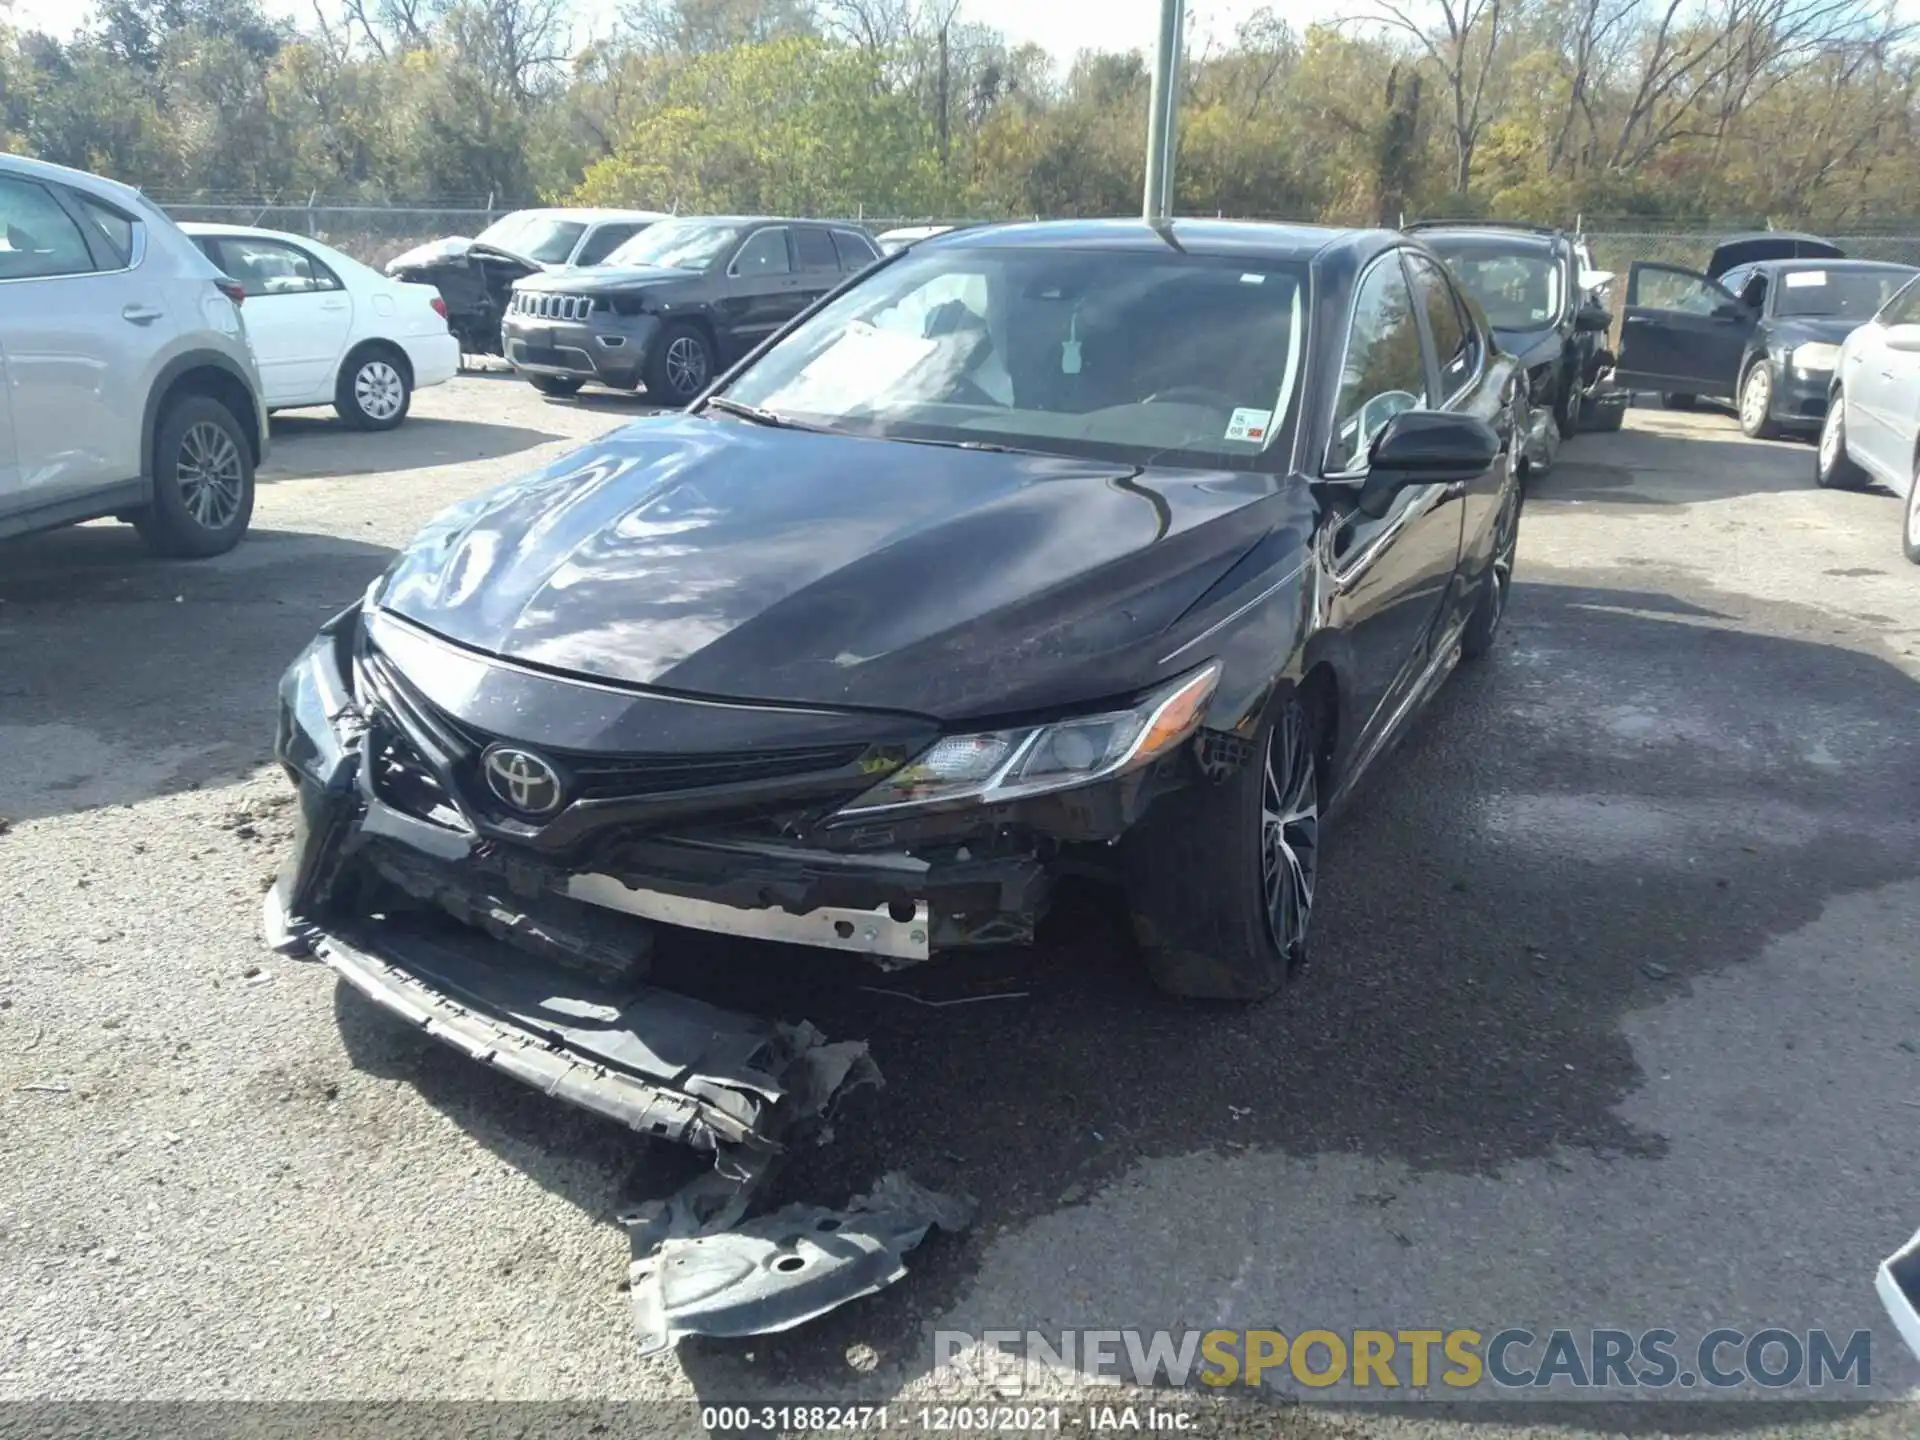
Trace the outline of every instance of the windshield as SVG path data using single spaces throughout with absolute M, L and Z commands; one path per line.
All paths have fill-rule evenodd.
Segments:
M 1540 330 L 1558 322 L 1563 304 L 1561 264 L 1551 255 L 1496 253 L 1481 250 L 1449 249 L 1436 246 L 1465 289 L 1480 303 L 1490 325 L 1497 330 L 1518 331 Z
M 584 222 L 543 216 L 526 212 L 517 212 L 504 217 L 482 231 L 475 241 L 545 264 L 558 264 L 567 260 L 587 227 Z
M 1884 269 L 1856 269 L 1842 270 L 1813 268 L 1787 270 L 1781 275 L 1775 306 L 1776 316 L 1790 316 L 1868 320 L 1917 273 L 1907 268 L 1888 267 Z
M 1200 258 L 1169 251 L 1141 253 L 983 247 L 915 249 L 849 290 L 783 339 L 727 389 L 727 397 L 805 424 L 850 433 L 960 444 L 970 443 L 1128 462 L 1267 468 L 1261 457 L 1286 425 L 1303 349 L 1303 271 L 1257 260 Z
M 740 233 L 740 226 L 703 221 L 669 221 L 655 223 L 617 248 L 604 262 L 610 266 L 656 266 L 704 272 L 729 250 Z

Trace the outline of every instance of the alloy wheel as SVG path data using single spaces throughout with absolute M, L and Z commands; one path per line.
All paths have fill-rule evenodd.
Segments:
M 1262 846 L 1263 892 L 1269 936 L 1276 950 L 1291 962 L 1300 954 L 1306 938 L 1316 882 L 1319 829 L 1318 777 L 1307 713 L 1298 700 L 1290 701 L 1273 726 L 1267 749 L 1262 797 Z
M 398 413 L 405 398 L 404 383 L 397 369 L 388 360 L 374 359 L 362 364 L 355 377 L 354 388 L 355 400 L 362 412 L 372 421 L 386 421 Z
M 1517 536 L 1520 507 L 1520 500 L 1517 490 L 1503 508 L 1496 536 L 1494 553 L 1491 564 L 1493 591 L 1491 598 L 1492 612 L 1488 629 L 1491 635 L 1503 617 L 1509 596 L 1517 553 Z
M 694 336 L 682 335 L 674 338 L 665 352 L 665 368 L 669 383 L 675 394 L 684 397 L 692 395 L 704 386 L 708 372 L 708 359 L 703 345 Z
M 1741 418 L 1743 425 L 1750 433 L 1758 431 L 1767 422 L 1771 399 L 1771 378 L 1764 364 L 1753 367 L 1741 394 Z
M 1837 395 L 1827 411 L 1818 442 L 1818 465 L 1821 476 L 1833 475 L 1841 449 L 1843 434 L 1843 421 L 1839 399 Z
M 183 435 L 176 460 L 176 479 L 184 507 L 197 523 L 209 530 L 219 530 L 230 524 L 241 508 L 245 478 L 239 448 L 226 430 L 207 420 L 190 426 Z

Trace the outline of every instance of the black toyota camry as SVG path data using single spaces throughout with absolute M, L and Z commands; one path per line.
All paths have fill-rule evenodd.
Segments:
M 267 906 L 277 948 L 317 955 L 378 1002 L 521 1078 L 641 1129 L 711 1147 L 764 1142 L 820 1096 L 821 1039 L 640 984 L 659 926 L 857 952 L 891 968 L 1033 937 L 1063 871 L 1106 873 L 1154 981 L 1176 995 L 1249 999 L 1273 993 L 1301 962 L 1310 930 L 1323 819 L 1459 661 L 1488 653 L 1508 595 L 1521 500 L 1511 464 L 1516 375 L 1430 250 L 1399 233 L 1184 221 L 1009 225 L 934 237 L 870 269 L 759 348 L 683 414 L 642 419 L 442 515 L 301 655 L 282 682 L 278 754 L 300 794 L 301 834 Z

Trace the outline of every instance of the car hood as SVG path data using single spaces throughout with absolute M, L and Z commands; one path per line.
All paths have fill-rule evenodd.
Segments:
M 1830 318 L 1794 316 L 1777 318 L 1770 325 L 1771 335 L 1776 344 L 1790 345 L 1818 341 L 1840 344 L 1855 330 L 1868 323 L 1871 318 Z
M 664 267 L 624 267 L 590 266 L 530 277 L 519 288 L 583 294 L 623 291 L 670 282 L 696 279 L 700 272 Z
M 1731 236 L 1719 242 L 1710 256 L 1706 274 L 1715 279 L 1738 266 L 1771 260 L 1802 258 L 1836 259 L 1845 257 L 1845 252 L 1831 241 L 1809 234 L 1787 231 L 1768 231 Z
M 1558 356 L 1564 343 L 1557 327 L 1549 327 L 1525 330 L 1494 329 L 1495 338 L 1500 348 L 1527 368 L 1552 360 Z
M 1140 470 L 1098 461 L 978 451 L 765 428 L 725 418 L 664 417 L 638 421 L 521 480 L 462 503 L 432 522 L 392 566 L 373 597 L 377 605 L 463 646 L 555 671 L 703 696 L 910 712 L 943 718 L 1024 713 L 1129 694 L 1207 658 L 1202 647 L 1169 664 L 1172 654 L 1245 597 L 1218 587 L 1224 574 L 1265 576 L 1305 555 L 1316 506 L 1305 484 L 1251 473 Z
M 481 243 L 467 237 L 451 236 L 430 242 L 406 251 L 387 262 L 384 273 L 396 277 L 407 271 L 418 271 L 460 262 L 472 257 L 495 260 L 519 267 L 530 273 L 540 272 L 548 268 L 542 263 L 486 243 Z

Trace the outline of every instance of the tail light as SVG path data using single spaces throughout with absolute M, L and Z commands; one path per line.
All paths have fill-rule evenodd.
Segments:
M 444 320 L 449 318 L 448 306 L 442 297 L 436 294 L 430 302 L 434 311 Z
M 242 283 L 225 277 L 214 280 L 215 287 L 237 307 L 243 306 L 245 297 L 245 290 Z

